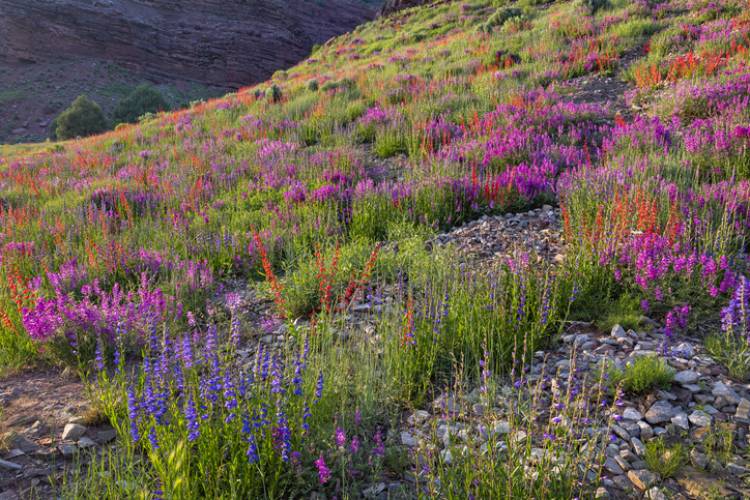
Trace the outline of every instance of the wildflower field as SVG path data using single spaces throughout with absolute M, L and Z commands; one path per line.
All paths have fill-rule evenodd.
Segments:
M 535 1 L 465 0 L 412 8 L 369 23 L 316 49 L 307 60 L 259 85 L 87 139 L 2 151 L 0 169 L 0 388 L 19 374 L 52 367 L 79 375 L 94 419 L 117 433 L 107 445 L 84 446 L 81 439 L 59 433 L 42 447 L 72 446 L 42 485 L 25 482 L 24 470 L 12 468 L 0 486 L 29 497 L 95 498 L 713 498 L 748 498 L 750 286 L 746 245 L 750 220 L 750 5 L 747 0 Z M 550 215 L 562 249 L 549 259 L 518 241 L 510 253 L 478 263 L 448 237 L 455 228 L 492 220 L 516 220 L 515 214 Z

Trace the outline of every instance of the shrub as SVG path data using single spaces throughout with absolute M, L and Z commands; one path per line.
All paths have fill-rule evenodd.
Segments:
M 596 13 L 600 10 L 609 7 L 610 5 L 608 0 L 583 0 L 582 3 L 583 5 L 592 15 Z
M 503 26 L 505 22 L 515 17 L 518 17 L 522 15 L 522 11 L 518 8 L 506 7 L 504 8 L 500 8 L 488 18 L 486 22 L 480 26 L 480 30 L 488 33 L 492 31 L 495 27 L 499 27 Z
M 107 120 L 99 105 L 94 102 L 83 95 L 81 95 L 73 101 L 69 108 L 62 112 L 53 122 L 53 138 L 61 139 L 63 140 L 87 136 L 103 132 L 108 128 Z
M 610 379 L 614 387 L 615 386 L 621 385 L 623 390 L 631 394 L 644 394 L 655 388 L 668 386 L 674 378 L 674 371 L 669 367 L 665 361 L 655 356 L 642 356 L 627 365 L 624 370 L 614 369 L 610 369 Z
M 266 92 L 266 97 L 274 103 L 280 102 L 282 98 L 282 92 L 279 86 L 274 84 Z
M 681 442 L 671 446 L 667 445 L 663 438 L 660 437 L 647 443 L 644 457 L 649 469 L 658 474 L 663 478 L 669 478 L 675 475 L 687 462 L 687 453 Z
M 319 89 L 319 85 L 318 81 L 313 79 L 308 82 L 308 90 L 312 92 L 317 92 Z
M 137 122 L 140 117 L 148 113 L 152 113 L 167 110 L 169 106 L 159 91 L 147 84 L 142 84 L 137 87 L 126 97 L 119 102 L 113 113 L 113 120 L 116 124 Z

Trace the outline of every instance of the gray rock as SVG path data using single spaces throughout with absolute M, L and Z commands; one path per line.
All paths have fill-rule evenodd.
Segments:
M 117 432 L 113 429 L 99 431 L 96 435 L 96 440 L 101 444 L 105 444 L 110 442 L 114 440 L 117 436 Z
M 89 438 L 84 436 L 79 439 L 77 443 L 78 447 L 82 449 L 90 448 L 96 446 L 96 442 Z
M 494 423 L 493 431 L 496 434 L 504 435 L 509 433 L 511 429 L 511 427 L 508 421 L 498 421 Z
M 64 426 L 62 437 L 61 437 L 63 441 L 75 441 L 79 439 L 85 433 L 87 429 L 85 426 L 75 423 L 69 423 Z
M 618 340 L 623 339 L 628 339 L 627 333 L 626 332 L 622 326 L 618 324 L 617 324 L 612 327 L 612 329 L 610 335 L 614 338 Z
M 749 472 L 749 469 L 746 467 L 735 463 L 729 462 L 726 467 L 728 472 L 734 475 L 743 475 Z
M 616 435 L 625 441 L 629 441 L 631 437 L 629 433 L 622 427 L 616 424 L 612 426 L 612 430 L 614 433 Z
M 648 489 L 656 483 L 659 479 L 657 475 L 650 471 L 645 469 L 640 470 L 632 470 L 628 472 L 627 477 L 635 487 L 642 491 L 644 491 Z
M 627 460 L 621 455 L 623 451 L 630 455 L 633 455 L 631 451 L 627 449 L 621 451 L 620 455 L 614 457 L 614 459 L 617 463 L 622 469 L 623 471 L 627 471 L 631 469 L 631 467 Z
M 610 497 L 609 493 L 606 488 L 602 487 L 600 487 L 596 490 L 594 498 L 598 500 L 602 500 L 609 499 Z
M 34 438 L 38 438 L 45 434 L 48 430 L 46 425 L 40 420 L 36 420 L 29 428 L 23 432 L 28 436 Z
M 402 431 L 400 435 L 402 444 L 409 447 L 413 447 L 417 446 L 418 442 L 416 438 L 406 431 Z
M 677 373 L 674 378 L 674 381 L 683 385 L 688 384 L 694 384 L 700 377 L 700 373 L 690 370 L 685 370 Z
M 362 491 L 363 498 L 372 499 L 377 498 L 381 493 L 385 491 L 387 485 L 383 482 L 381 482 L 370 486 Z
M 711 405 L 703 405 L 702 410 L 706 413 L 710 415 L 715 415 L 720 412 L 719 411 Z
M 14 448 L 7 453 L 4 458 L 7 460 L 12 460 L 15 458 L 26 455 L 24 451 L 17 448 Z
M 631 439 L 631 445 L 635 454 L 639 456 L 643 456 L 645 454 L 646 448 L 643 442 L 639 439 L 635 437 Z
M 651 500 L 667 500 L 667 498 L 659 487 L 654 486 L 647 491 L 644 496 L 644 499 Z
M 687 414 L 683 412 L 678 413 L 678 414 L 671 418 L 671 422 L 677 427 L 685 431 L 689 430 L 689 422 Z
M 628 406 L 623 412 L 622 416 L 624 420 L 637 421 L 642 420 L 643 418 L 642 414 L 634 408 Z
M 700 410 L 695 410 L 689 417 L 690 423 L 696 426 L 701 427 L 707 427 L 711 425 L 711 416 L 704 412 Z
M 609 472 L 615 475 L 620 475 L 624 474 L 624 471 L 614 458 L 608 457 L 605 461 L 604 468 Z
M 20 465 L 13 462 L 8 461 L 0 459 L 0 468 L 12 471 L 17 471 L 22 469 L 23 467 Z
M 652 427 L 645 421 L 642 420 L 637 423 L 640 428 L 640 437 L 643 441 L 647 441 L 651 439 L 654 435 Z
M 737 406 L 735 414 L 735 419 L 743 421 L 747 421 L 750 420 L 750 400 L 742 397 Z
M 674 410 L 671 404 L 667 401 L 663 400 L 659 400 L 651 406 L 645 415 L 645 419 L 651 424 L 657 424 L 667 422 L 674 416 Z
M 429 412 L 422 410 L 417 410 L 406 419 L 409 424 L 414 426 L 419 425 L 428 419 L 430 415 Z
M 76 453 L 77 449 L 76 445 L 64 443 L 59 445 L 58 444 L 58 449 L 63 456 L 67 458 L 72 456 Z
M 699 451 L 695 448 L 693 448 L 690 453 L 690 459 L 693 465 L 704 470 L 707 466 L 709 461 L 707 456 Z
M 731 404 L 738 404 L 741 398 L 739 396 L 732 388 L 722 382 L 716 382 L 713 386 L 712 392 L 713 396 L 718 397 L 722 397 Z
M 673 348 L 673 352 L 677 352 L 686 358 L 692 358 L 694 355 L 694 347 L 688 343 L 684 342 L 679 344 Z

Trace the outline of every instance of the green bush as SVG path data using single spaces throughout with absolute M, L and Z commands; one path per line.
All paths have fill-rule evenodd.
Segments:
M 658 474 L 663 478 L 668 478 L 674 476 L 687 462 L 687 452 L 681 443 L 670 446 L 665 443 L 664 439 L 660 437 L 647 443 L 644 457 L 649 469 Z
M 499 27 L 503 26 L 505 22 L 515 17 L 519 17 L 523 14 L 520 9 L 512 7 L 503 7 L 505 8 L 500 8 L 488 18 L 486 22 L 480 26 L 480 30 L 488 33 L 492 31 L 495 27 Z
M 137 87 L 126 97 L 119 102 L 113 114 L 113 119 L 116 124 L 137 122 L 140 117 L 148 113 L 153 113 L 166 110 L 170 107 L 158 90 L 148 84 L 144 84 Z
M 98 104 L 89 99 L 85 96 L 81 95 L 73 101 L 69 108 L 63 111 L 53 122 L 53 138 L 64 140 L 92 135 L 106 131 L 108 127 L 107 119 Z
M 274 84 L 267 90 L 266 95 L 267 99 L 268 99 L 274 103 L 280 102 L 282 98 L 282 92 L 279 86 Z
M 624 391 L 630 394 L 644 394 L 655 388 L 668 386 L 672 381 L 674 377 L 674 370 L 669 367 L 665 361 L 655 356 L 642 356 L 637 358 L 626 366 L 624 370 L 613 368 L 609 370 L 609 376 L 613 387 L 621 386 Z
M 599 11 L 599 10 L 604 9 L 610 6 L 609 1 L 607 0 L 583 0 L 582 3 L 592 15 Z

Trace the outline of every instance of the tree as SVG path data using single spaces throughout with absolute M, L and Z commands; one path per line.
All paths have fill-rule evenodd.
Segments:
M 167 110 L 169 106 L 159 91 L 147 84 L 142 84 L 137 87 L 126 97 L 119 102 L 113 114 L 114 123 L 134 123 L 142 116 L 148 113 L 152 113 Z
M 108 123 L 106 118 L 99 105 L 82 94 L 74 100 L 73 103 L 56 118 L 53 123 L 54 138 L 65 140 L 68 139 L 87 136 L 103 132 L 108 129 Z

